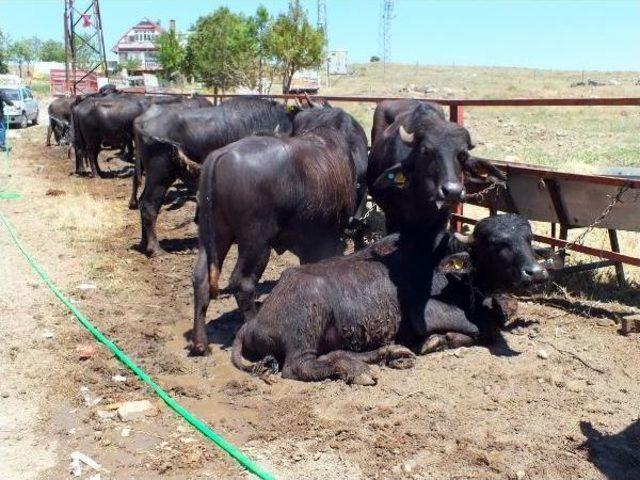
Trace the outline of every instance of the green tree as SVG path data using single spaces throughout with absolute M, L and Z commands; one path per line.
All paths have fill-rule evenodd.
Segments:
M 181 44 L 175 30 L 171 30 L 165 32 L 158 36 L 157 41 L 158 49 L 157 58 L 163 69 L 163 75 L 166 79 L 170 79 L 182 72 L 185 55 L 185 50 Z
M 227 7 L 220 7 L 212 14 L 202 17 L 197 21 L 193 32 L 188 41 L 187 57 L 190 64 L 187 69 L 198 79 L 214 89 L 214 93 L 241 85 L 255 85 L 255 75 L 254 60 L 256 39 L 251 34 L 251 29 L 248 21 L 243 15 L 232 13 Z
M 271 25 L 272 19 L 268 11 L 263 5 L 259 5 L 254 16 L 249 17 L 248 21 L 250 33 L 255 40 L 254 44 L 255 52 L 255 66 L 257 77 L 257 84 L 259 93 L 263 93 L 265 71 L 269 68 L 268 61 L 269 57 L 268 38 Z
M 43 42 L 40 48 L 39 57 L 40 61 L 51 62 L 65 62 L 65 51 L 64 44 L 61 42 L 53 40 L 48 40 Z
M 119 72 L 123 70 L 124 69 L 126 69 L 128 73 L 135 70 L 139 70 L 140 69 L 142 65 L 140 59 L 131 58 L 117 64 L 117 71 Z
M 8 71 L 8 67 L 7 63 L 8 57 L 7 46 L 8 48 L 8 41 L 7 37 L 3 33 L 0 28 L 0 74 L 7 73 Z
M 270 28 L 267 41 L 269 53 L 274 57 L 278 69 L 282 76 L 282 93 L 289 93 L 294 74 L 301 69 L 319 66 L 323 58 L 326 39 L 322 28 L 315 28 L 309 23 L 306 11 L 302 7 L 299 0 L 290 0 L 288 14 L 280 14 Z
M 36 57 L 36 52 L 34 51 L 32 43 L 28 38 L 13 42 L 8 48 L 9 58 L 17 63 L 20 77 L 22 77 L 22 71 L 23 65 L 26 65 L 28 74 L 30 65 Z

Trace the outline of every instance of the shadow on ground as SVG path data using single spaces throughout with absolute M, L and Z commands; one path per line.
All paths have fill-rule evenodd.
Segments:
M 589 459 L 602 473 L 609 480 L 636 480 L 640 478 L 640 419 L 638 419 L 625 429 L 615 434 L 610 435 L 600 432 L 588 421 L 580 421 L 580 429 L 587 439 L 581 446 L 587 450 Z
M 240 310 L 236 308 L 232 311 L 226 312 L 208 322 L 206 326 L 206 330 L 209 342 L 219 346 L 223 349 L 230 348 L 237 332 L 243 324 L 243 318 Z M 269 279 L 258 284 L 257 289 L 257 297 L 264 295 L 269 294 L 277 282 Z M 183 335 L 187 341 L 191 341 L 193 329 L 188 329 Z M 220 297 L 230 296 L 231 294 L 227 288 L 220 289 Z M 258 302 L 259 307 L 261 302 Z

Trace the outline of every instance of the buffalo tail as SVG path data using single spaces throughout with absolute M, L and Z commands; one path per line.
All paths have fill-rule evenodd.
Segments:
M 215 299 L 218 295 L 219 289 L 218 284 L 220 272 L 216 245 L 216 237 L 214 221 L 213 206 L 214 188 L 215 180 L 214 178 L 215 166 L 214 162 L 210 162 L 203 167 L 200 182 L 198 194 L 198 225 L 200 249 L 205 251 L 208 269 L 210 296 Z
M 253 363 L 245 359 L 242 354 L 244 337 L 252 321 L 250 321 L 243 324 L 239 331 L 237 333 L 232 346 L 232 351 L 231 360 L 234 366 L 240 370 L 254 374 L 264 379 L 270 374 L 278 373 L 279 367 L 276 358 L 271 355 L 266 356 L 257 362 Z

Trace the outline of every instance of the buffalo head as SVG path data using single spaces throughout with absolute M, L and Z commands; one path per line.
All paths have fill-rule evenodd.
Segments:
M 468 153 L 474 148 L 469 132 L 465 128 L 453 123 L 445 121 L 431 109 L 421 104 L 412 110 L 397 117 L 396 122 L 389 128 L 391 133 L 398 134 L 395 149 L 402 150 L 408 154 L 400 154 L 395 156 L 404 160 L 386 169 L 376 182 L 377 187 L 384 188 L 392 184 L 399 187 L 412 189 L 418 196 L 420 202 L 433 203 L 440 209 L 443 205 L 450 206 L 464 200 L 465 190 L 462 181 L 462 172 L 469 180 L 486 182 L 490 181 L 501 182 L 505 180 L 504 174 L 489 162 L 472 156 Z
M 545 266 L 538 263 L 532 243 L 532 232 L 529 222 L 521 216 L 514 214 L 504 214 L 483 219 L 476 226 L 472 235 L 468 236 L 456 235 L 459 241 L 466 245 L 466 251 L 445 257 L 440 265 L 440 270 L 446 272 L 470 273 L 473 269 L 474 280 L 487 292 L 501 291 L 524 287 L 547 280 L 549 276 Z

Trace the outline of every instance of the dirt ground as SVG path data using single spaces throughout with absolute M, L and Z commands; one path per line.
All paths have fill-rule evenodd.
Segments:
M 225 295 L 210 304 L 208 329 L 213 353 L 206 358 L 190 358 L 185 350 L 192 325 L 190 271 L 195 260 L 194 202 L 160 214 L 159 235 L 170 254 L 149 260 L 135 249 L 139 236 L 139 213 L 127 209 L 130 182 L 125 165 L 116 160 L 102 163 L 116 173 L 104 180 L 74 177 L 64 149 L 44 147 L 45 127 L 30 127 L 13 140 L 11 189 L 24 195 L 22 200 L 0 200 L 0 209 L 10 218 L 27 246 L 62 289 L 93 322 L 183 404 L 266 469 L 283 479 L 447 479 L 640 478 L 640 335 L 620 336 L 617 316 L 638 309 L 638 296 L 630 292 L 623 304 L 563 294 L 562 288 L 521 300 L 519 314 L 501 344 L 491 348 L 467 348 L 420 357 L 414 369 L 399 372 L 379 367 L 379 383 L 375 387 L 348 386 L 340 382 L 304 383 L 279 379 L 272 386 L 231 367 L 228 348 L 239 323 L 233 298 Z M 66 313 L 17 253 L 4 230 L 0 230 L 0 361 L 4 367 L 0 396 L 0 479 L 69 479 L 70 454 L 77 450 L 101 464 L 100 479 L 151 479 L 248 478 L 248 474 L 164 406 Z M 157 404 L 157 415 L 125 423 L 112 416 L 112 405 L 118 402 L 147 399 Z M 295 259 L 274 256 L 265 274 L 267 288 Z M 232 252 L 225 265 L 223 279 L 227 278 L 236 255 Z M 99 472 L 85 466 L 80 478 L 87 479 Z M 95 353 L 81 361 L 91 346 L 96 345 Z M 113 380 L 114 374 L 127 377 L 123 383 Z M 0 165 L 0 179 L 7 180 L 4 166 Z

